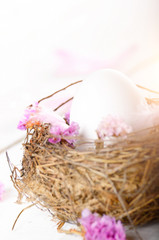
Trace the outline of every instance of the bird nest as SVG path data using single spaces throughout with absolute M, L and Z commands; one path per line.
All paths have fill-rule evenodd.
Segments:
M 49 124 L 43 124 L 41 125 L 35 125 L 28 129 L 25 141 L 23 145 L 24 151 L 21 171 L 15 167 L 12 173 L 12 180 L 21 197 L 24 195 L 31 201 L 36 204 L 40 204 L 47 209 L 58 219 L 64 222 L 71 222 L 76 223 L 83 209 L 87 208 L 94 212 L 109 215 L 121 220 L 125 223 L 132 223 L 135 225 L 143 224 L 159 217 L 159 149 L 158 145 L 159 141 L 159 126 L 143 130 L 139 132 L 128 134 L 127 138 L 115 141 L 108 145 L 99 140 L 95 141 L 77 143 L 76 147 L 69 146 L 64 139 L 59 143 L 53 144 L 48 141 L 51 137 Z M 78 144 L 80 144 L 80 148 L 78 150 Z

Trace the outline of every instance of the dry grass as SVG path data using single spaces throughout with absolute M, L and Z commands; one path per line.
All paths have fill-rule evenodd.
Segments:
M 129 136 L 126 140 L 121 140 L 106 148 L 93 149 L 90 142 L 88 151 L 78 151 L 67 146 L 66 142 L 54 145 L 48 142 L 49 134 L 49 125 L 38 127 L 34 127 L 31 132 L 27 133 L 26 141 L 24 144 L 24 156 L 22 162 L 22 169 L 18 172 L 15 167 L 12 177 L 13 181 L 20 194 L 24 194 L 28 196 L 31 201 L 40 203 L 47 208 L 59 219 L 65 222 L 66 221 L 77 223 L 77 219 L 80 217 L 81 211 L 85 208 L 89 208 L 92 212 L 104 213 L 115 217 L 122 220 L 123 222 L 127 222 L 131 219 L 135 225 L 142 224 L 159 217 L 159 150 L 158 146 L 159 138 L 159 127 L 139 132 Z

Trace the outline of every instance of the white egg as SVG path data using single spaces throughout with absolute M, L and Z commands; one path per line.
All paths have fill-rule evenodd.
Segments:
M 115 70 L 111 69 L 104 69 L 95 72 L 80 84 L 78 91 L 74 97 L 72 104 L 70 115 L 70 120 L 78 123 L 80 128 L 80 136 L 85 137 L 83 138 L 97 139 L 96 129 L 97 129 L 99 124 L 102 120 L 104 118 L 111 115 L 119 117 L 127 123 L 135 131 L 142 127 L 144 123 L 140 121 L 140 127 L 138 126 L 138 122 L 137 120 L 140 116 L 142 111 L 147 108 L 147 103 L 145 99 L 137 87 L 128 77 L 121 73 Z

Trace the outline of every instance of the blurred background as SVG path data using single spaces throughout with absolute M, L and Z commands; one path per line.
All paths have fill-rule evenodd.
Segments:
M 17 129 L 17 124 L 25 108 L 35 101 L 52 93 L 56 90 L 78 80 L 83 79 L 90 73 L 101 68 L 115 68 L 125 73 L 136 83 L 154 90 L 159 91 L 159 0 L 106 0 L 44 0 L 0 0 L 0 113 L 0 153 L 7 146 L 26 134 Z M 47 240 L 52 239 L 52 222 L 47 225 L 47 221 L 39 210 L 31 219 L 28 212 L 24 217 L 24 223 L 28 225 L 23 225 L 23 221 L 19 223 L 19 227 L 14 233 L 8 232 L 20 209 L 13 204 L 16 200 L 17 194 L 13 189 L 9 176 L 10 172 L 6 162 L 6 157 L 3 152 L 0 156 L 1 163 L 0 174 L 0 181 L 4 183 L 6 191 L 0 210 L 1 214 L 0 225 L 1 232 L 8 233 L 4 239 L 21 239 L 21 235 L 26 239 L 33 239 L 33 236 L 37 237 L 37 230 L 36 226 L 37 220 L 41 221 L 38 225 L 43 227 L 38 229 L 39 234 L 37 239 L 45 239 L 46 230 L 51 233 L 47 235 Z M 12 161 L 19 163 L 21 159 L 21 144 L 8 151 Z M 158 229 L 158 224 L 155 230 L 149 226 L 144 234 L 145 239 L 157 240 L 159 235 L 156 236 Z M 70 236 L 65 238 L 57 235 L 55 239 L 70 239 Z M 24 226 L 29 226 L 27 230 Z M 9 218 L 6 213 L 9 212 Z M 41 217 L 37 218 L 41 213 Z
M 115 68 L 129 75 L 133 80 L 151 88 L 156 88 L 156 83 L 159 77 L 159 1 L 157 0 L 91 0 L 81 0 L 77 1 L 69 0 L 48 0 L 44 1 L 38 0 L 6 0 L 0 2 L 0 80 L 1 84 L 0 91 L 0 111 L 1 115 L 0 126 L 0 131 L 3 136 L 0 140 L 0 147 L 4 146 L 8 141 L 12 141 L 19 134 L 16 129 L 16 125 L 23 110 L 27 105 L 36 100 L 51 93 L 57 88 L 65 85 L 64 83 L 72 82 L 80 79 L 84 79 L 87 74 L 101 68 Z M 159 91 L 159 82 L 157 86 Z

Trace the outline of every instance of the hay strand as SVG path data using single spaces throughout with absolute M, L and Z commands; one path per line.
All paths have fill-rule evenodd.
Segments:
M 30 208 L 35 205 L 35 204 L 36 203 L 32 204 L 23 209 L 22 210 L 18 215 L 12 227 L 12 231 L 13 231 L 18 220 L 22 213 L 26 210 Z

